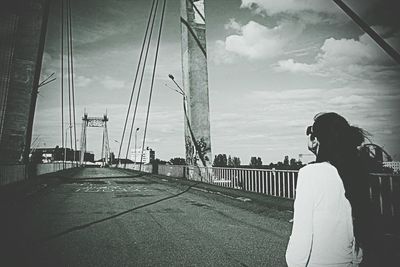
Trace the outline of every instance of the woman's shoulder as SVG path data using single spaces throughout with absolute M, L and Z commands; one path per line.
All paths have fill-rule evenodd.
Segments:
M 299 174 L 311 174 L 316 173 L 314 174 L 328 173 L 332 172 L 336 173 L 337 171 L 335 167 L 329 163 L 327 162 L 319 162 L 317 163 L 310 163 L 303 167 L 299 170 Z
M 336 194 L 333 192 L 344 192 L 343 183 L 338 172 L 336 168 L 328 162 L 321 162 L 307 165 L 300 170 L 298 176 L 298 182 L 304 187 L 308 187 L 312 189 L 315 194 L 320 196 L 326 194 Z

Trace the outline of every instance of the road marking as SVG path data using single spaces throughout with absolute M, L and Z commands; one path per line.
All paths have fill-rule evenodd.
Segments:
M 249 198 L 242 197 L 239 197 L 235 198 L 235 199 L 245 202 L 251 201 L 251 199 Z
M 96 193 L 106 193 L 125 192 L 123 193 L 130 192 L 140 192 L 147 191 L 149 190 L 145 187 L 130 185 L 122 185 L 124 186 L 119 185 L 111 184 L 99 186 L 97 185 L 87 185 L 82 184 L 81 187 L 76 189 L 75 192 Z

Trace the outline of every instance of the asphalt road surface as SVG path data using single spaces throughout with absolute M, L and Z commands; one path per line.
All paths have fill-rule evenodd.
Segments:
M 244 197 L 234 197 L 216 193 L 211 193 L 194 185 L 182 183 L 174 179 L 129 171 L 103 168 L 87 168 L 64 173 L 62 177 L 49 177 L 34 186 L 31 192 L 17 198 L 13 202 L 0 204 L 1 223 L 0 236 L 1 266 L 195 266 L 285 266 L 284 256 L 291 228 L 289 211 L 276 211 L 260 208 L 248 209 L 242 205 L 248 205 L 251 201 Z

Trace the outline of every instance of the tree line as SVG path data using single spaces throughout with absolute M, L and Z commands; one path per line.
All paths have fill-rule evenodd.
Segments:
M 245 168 L 269 169 L 292 170 L 297 170 L 304 166 L 304 165 L 301 161 L 294 158 L 289 158 L 289 156 L 285 156 L 283 160 L 276 163 L 272 163 L 264 165 L 261 158 L 256 156 L 251 157 L 248 165 L 242 165 L 239 157 L 223 154 L 219 154 L 214 156 L 213 167 L 222 167 Z
M 214 156 L 214 158 L 212 166 L 215 167 L 240 168 L 266 169 L 289 170 L 298 170 L 305 165 L 301 161 L 294 158 L 289 158 L 289 156 L 285 156 L 283 160 L 275 163 L 263 164 L 261 157 L 252 156 L 248 164 L 242 164 L 240 158 L 236 156 L 233 156 L 225 154 L 219 154 Z M 186 165 L 184 158 L 175 157 L 171 159 L 168 163 L 174 165 Z M 159 164 L 166 164 L 167 162 L 157 159 Z
M 234 167 L 236 168 L 241 166 L 241 162 L 239 157 L 233 157 L 230 155 L 229 154 L 228 158 L 226 154 L 219 154 L 214 156 L 213 167 Z

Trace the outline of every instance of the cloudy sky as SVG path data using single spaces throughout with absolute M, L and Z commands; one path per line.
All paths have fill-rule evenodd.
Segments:
M 252 156 L 260 156 L 264 163 L 281 160 L 286 155 L 297 158 L 300 153 L 307 154 L 305 129 L 312 121 L 314 114 L 323 111 L 335 111 L 347 118 L 351 123 L 367 130 L 371 135 L 372 141 L 384 147 L 396 160 L 400 160 L 400 68 L 331 1 L 311 0 L 206 0 L 207 40 L 210 100 L 212 154 L 224 153 L 241 157 L 242 163 L 247 164 Z M 74 50 L 77 114 L 77 134 L 80 139 L 81 117 L 85 109 L 92 116 L 101 116 L 107 111 L 109 118 L 109 135 L 111 150 L 117 152 L 122 129 L 151 1 L 145 0 L 95 0 L 83 1 L 71 0 L 73 11 Z M 158 158 L 168 160 L 173 157 L 184 157 L 183 113 L 180 96 L 168 88 L 174 86 L 167 76 L 171 72 L 181 84 L 179 0 L 168 0 L 148 130 L 147 145 L 154 149 Z M 60 100 L 60 26 L 59 2 L 54 0 L 51 9 L 42 73 L 43 78 L 55 71 L 58 80 L 41 88 L 35 117 L 34 136 L 39 138 L 38 146 L 52 147 L 61 143 Z M 396 1 L 370 0 L 346 0 L 345 2 L 395 48 L 400 51 L 400 25 L 397 14 Z M 149 92 L 151 63 L 143 86 L 135 127 L 140 127 L 138 140 L 142 139 L 146 108 Z M 99 129 L 90 128 L 88 134 L 88 150 L 94 151 L 99 159 L 101 148 L 101 133 Z M 148 61 L 153 62 L 154 51 Z

